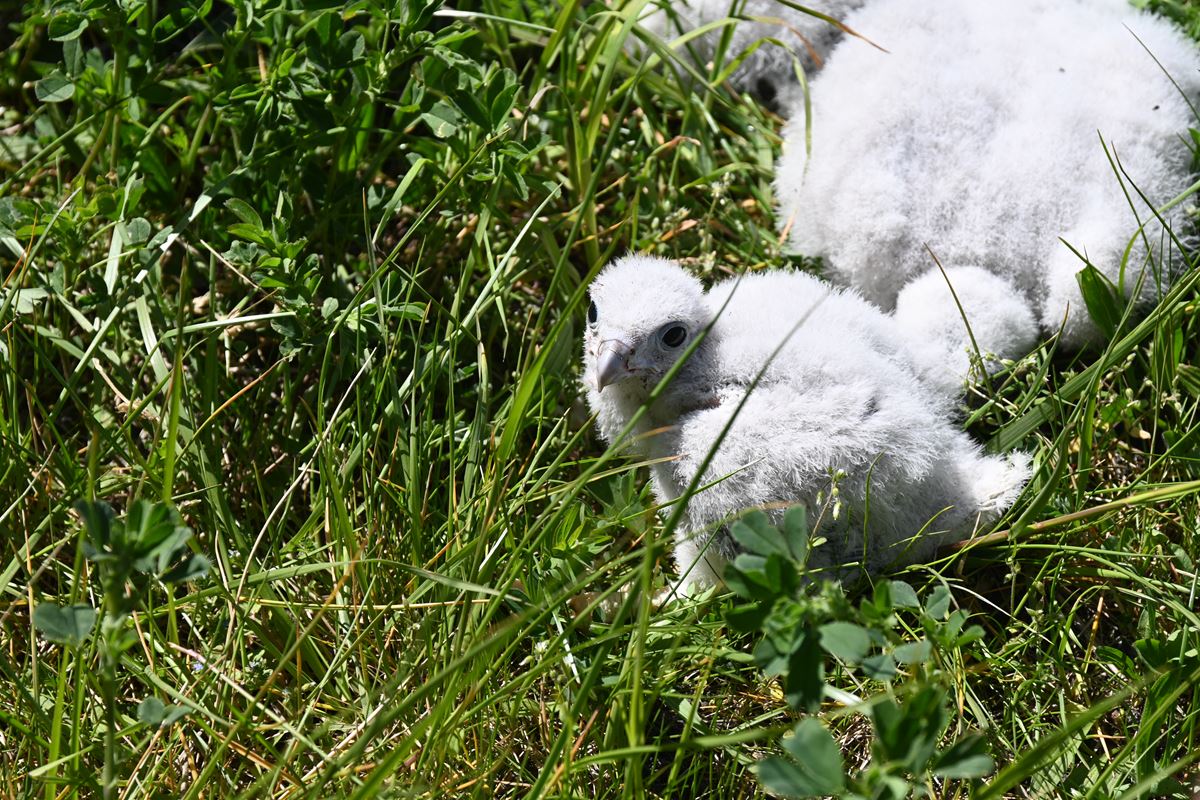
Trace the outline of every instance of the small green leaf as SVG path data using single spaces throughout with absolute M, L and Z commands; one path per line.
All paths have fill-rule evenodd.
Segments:
M 848 663 L 855 664 L 863 660 L 870 650 L 871 642 L 868 632 L 860 626 L 840 621 L 826 624 L 820 627 L 820 643 L 825 650 L 836 657 Z
M 383 310 L 385 315 L 390 318 L 402 319 L 419 320 L 425 316 L 426 306 L 419 303 L 404 303 L 402 304 L 385 306 Z
M 130 244 L 139 245 L 147 241 L 150 237 L 152 230 L 150 223 L 143 217 L 137 217 L 124 222 L 125 232 L 125 240 Z
M 160 575 L 159 579 L 164 583 L 171 584 L 197 580 L 205 576 L 211 568 L 211 564 L 205 556 L 198 554 L 192 554 L 180 563 Z
M 168 706 L 154 696 L 148 696 L 139 703 L 137 714 L 140 722 L 154 727 L 167 727 L 187 715 L 190 711 L 188 707 L 173 704 Z
M 344 32 L 339 38 L 337 44 L 337 58 L 341 62 L 335 66 L 351 66 L 362 61 L 366 52 L 366 42 L 362 34 L 356 30 Z
M 147 555 L 154 551 L 169 540 L 181 525 L 177 515 L 174 510 L 165 505 L 142 499 L 137 501 L 127 510 L 125 521 L 127 540 L 138 549 L 139 554 Z
M 886 582 L 875 583 L 873 595 L 870 600 L 864 598 L 859 606 L 867 622 L 885 620 L 894 608 L 890 585 Z
M 489 110 L 491 123 L 493 128 L 498 128 L 511 113 L 516 95 L 519 88 L 518 84 L 514 82 L 504 86 L 491 101 Z
M 765 759 L 754 765 L 752 769 L 762 784 L 771 792 L 784 797 L 811 797 L 820 796 L 820 792 L 810 790 L 806 776 L 795 763 L 783 758 L 774 756 Z
M 978 625 L 971 625 L 953 642 L 955 647 L 960 648 L 972 642 L 980 640 L 984 638 L 985 633 L 982 627 Z
M 52 41 L 65 42 L 76 39 L 88 28 L 88 18 L 82 13 L 70 11 L 58 14 L 50 20 L 47 29 L 49 37 Z
M 254 208 L 248 203 L 238 198 L 230 198 L 225 201 L 225 207 L 236 216 L 244 223 L 259 229 L 263 229 L 263 224 L 260 216 Z
M 954 743 L 951 747 L 936 756 L 931 767 L 933 773 L 946 778 L 959 779 L 981 778 L 993 771 L 995 764 L 989 753 L 986 741 L 982 735 L 971 734 Z
M 462 118 L 458 111 L 444 102 L 439 101 L 429 111 L 422 114 L 421 118 L 428 124 L 434 135 L 440 138 L 447 138 L 454 134 L 462 122 Z
M 785 511 L 781 528 L 788 548 L 794 560 L 801 563 L 805 562 L 809 547 L 809 530 L 807 522 L 807 509 L 802 505 L 795 505 Z
M 1119 298 L 1119 291 L 1109 280 L 1092 265 L 1088 264 L 1085 268 L 1076 273 L 1077 282 L 1089 314 L 1092 320 L 1106 337 L 1111 337 L 1120 323 L 1124 303 Z
M 766 559 L 760 556 L 742 553 L 726 569 L 725 582 L 734 593 L 744 599 L 762 600 L 766 602 L 773 601 L 778 592 L 776 587 L 768 585 L 765 568 Z
M 1137 679 L 1141 673 L 1138 667 L 1138 662 L 1128 654 L 1118 648 L 1109 646 L 1100 646 L 1095 649 L 1097 661 L 1115 666 L 1123 672 L 1125 676 L 1131 679 Z
M 759 631 L 770 612 L 770 605 L 766 603 L 753 603 L 731 609 L 726 614 L 726 619 L 729 625 L 735 630 L 743 632 Z
M 754 659 L 767 677 L 775 677 L 788 671 L 788 660 L 791 654 L 788 649 L 780 650 L 770 637 L 763 637 L 754 648 L 753 653 Z
M 730 525 L 730 533 L 736 541 L 744 547 L 749 553 L 764 556 L 775 554 L 788 555 L 781 534 L 771 523 L 768 517 L 762 511 L 754 510 L 745 514 Z
M 1171 549 L 1173 555 L 1179 567 L 1189 572 L 1194 570 L 1194 564 L 1192 560 L 1184 549 L 1178 545 L 1174 545 Z
M 926 615 L 936 621 L 940 621 L 944 620 L 949 610 L 951 596 L 948 588 L 944 585 L 938 585 L 930 594 L 926 602 L 925 609 Z
M 88 639 L 96 620 L 97 612 L 89 606 L 81 604 L 63 607 L 50 603 L 41 603 L 33 610 L 33 625 L 49 641 L 70 646 L 77 646 Z
M 818 797 L 841 794 L 845 788 L 845 776 L 841 752 L 832 736 L 816 718 L 809 717 L 797 724 L 791 736 L 783 739 L 782 746 L 796 761 L 776 757 L 767 759 L 756 765 L 755 770 L 763 784 L 769 789 L 783 795 L 795 797 Z
M 923 662 L 929 658 L 931 654 L 931 645 L 928 640 L 923 639 L 917 641 L 904 644 L 897 646 L 893 651 L 893 656 L 899 663 L 910 664 Z
M 115 520 L 115 515 L 111 506 L 102 501 L 79 501 L 73 506 L 83 519 L 85 527 L 85 541 L 98 550 L 102 549 L 110 543 L 112 536 L 112 530 Z
M 165 704 L 160 700 L 153 696 L 148 696 L 139 703 L 137 711 L 138 718 L 142 723 L 155 726 L 159 724 L 163 720 L 166 711 Z
M 323 319 L 328 319 L 334 316 L 337 312 L 339 304 L 337 298 L 333 297 L 328 297 L 323 302 L 321 310 L 321 315 Z
M 227 229 L 230 234 L 236 237 L 249 241 L 267 248 L 271 248 L 273 244 L 271 237 L 259 226 L 246 223 L 236 223 L 229 226 Z
M 18 289 L 13 291 L 12 307 L 17 314 L 26 315 L 32 313 L 35 309 L 50 293 L 45 289 L 37 287 Z M 0 299 L 0 305 L 3 305 L 3 299 Z
M 176 560 L 177 556 L 186 550 L 186 544 L 193 536 L 191 529 L 180 524 L 176 524 L 168 535 L 148 550 L 144 551 L 142 556 L 135 561 L 135 567 L 142 571 L 157 574 L 164 573 L 169 565 Z
M 154 38 L 159 42 L 166 42 L 178 35 L 196 20 L 205 17 L 211 10 L 212 0 L 205 0 L 196 7 L 190 7 L 191 4 L 180 2 L 169 4 L 165 7 L 165 11 L 154 26 L 153 31 Z
M 967 611 L 959 609 L 951 613 L 947 619 L 943 628 L 943 634 L 948 640 L 958 635 L 969 616 Z
M 454 93 L 453 99 L 457 109 L 472 122 L 482 128 L 487 128 L 489 124 L 489 112 L 472 92 L 468 90 Z
M 895 661 L 891 655 L 886 653 L 870 656 L 862 660 L 861 669 L 866 676 L 874 680 L 886 682 L 895 678 L 898 673 Z
M 906 698 L 902 706 L 888 697 L 872 706 L 870 713 L 874 723 L 875 747 L 881 758 L 898 762 L 914 774 L 920 774 L 926 769 L 949 722 L 944 691 L 937 687 L 927 686 Z
M 843 789 L 845 777 L 841 751 L 833 737 L 816 717 L 807 717 L 795 726 L 792 737 L 785 737 L 782 743 L 784 749 L 797 758 L 803 768 L 812 777 L 816 793 L 825 795 L 838 793 Z
M 788 673 L 784 681 L 785 700 L 794 708 L 813 713 L 820 707 L 824 689 L 825 663 L 824 655 L 818 643 L 816 633 L 806 632 L 795 646 L 788 663 Z
M 59 103 L 70 99 L 75 91 L 75 84 L 59 71 L 55 70 L 45 77 L 35 83 L 35 97 L 42 103 Z
M 169 726 L 181 719 L 191 712 L 191 709 L 181 705 L 173 704 L 166 707 L 166 714 L 160 724 L 163 728 Z
M 1133 649 L 1146 665 L 1153 670 L 1160 670 L 1166 665 L 1171 657 L 1163 641 L 1157 638 L 1148 637 L 1133 641 Z
M 898 608 L 905 608 L 918 609 L 922 606 L 915 591 L 911 585 L 903 581 L 894 580 L 890 582 L 890 586 L 893 605 Z

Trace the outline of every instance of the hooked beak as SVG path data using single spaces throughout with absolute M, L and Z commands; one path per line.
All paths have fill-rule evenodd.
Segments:
M 601 342 L 596 355 L 595 384 L 599 392 L 607 386 L 617 382 L 630 375 L 628 360 L 633 350 L 622 341 L 609 339 Z

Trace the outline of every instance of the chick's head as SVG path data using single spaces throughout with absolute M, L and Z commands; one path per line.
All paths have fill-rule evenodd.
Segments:
M 584 353 L 585 369 L 584 379 L 597 391 L 616 385 L 648 391 L 656 385 L 687 350 L 688 346 L 709 322 L 703 287 L 698 280 L 674 262 L 650 256 L 631 255 L 617 260 L 602 270 L 591 285 Z

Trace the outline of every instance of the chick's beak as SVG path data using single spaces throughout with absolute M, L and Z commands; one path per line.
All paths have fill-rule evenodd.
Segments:
M 601 342 L 596 355 L 595 381 L 598 392 L 606 387 L 630 375 L 628 360 L 633 350 L 623 342 L 611 339 Z

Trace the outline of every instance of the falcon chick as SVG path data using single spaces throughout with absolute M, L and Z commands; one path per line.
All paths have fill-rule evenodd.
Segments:
M 1016 498 L 1031 473 L 1027 455 L 988 456 L 951 422 L 953 399 L 938 383 L 924 380 L 898 324 L 852 291 L 836 289 L 805 273 L 766 272 L 720 282 L 705 292 L 698 280 L 672 261 L 634 254 L 608 265 L 592 283 L 583 361 L 589 401 L 602 437 L 612 446 L 669 371 L 699 337 L 698 345 L 623 441 L 642 457 L 667 459 L 651 466 L 653 490 L 661 504 L 678 499 L 700 475 L 675 534 L 674 553 L 682 590 L 716 584 L 737 547 L 723 526 L 745 508 L 762 508 L 778 519 L 787 505 L 805 505 L 816 533 L 829 541 L 813 551 L 809 566 L 840 575 L 854 563 L 875 572 L 889 565 L 925 559 L 942 543 L 963 538 L 999 516 Z
M 1167 20 L 1135 9 L 1126 0 L 872 0 L 844 20 L 887 51 L 845 36 L 811 84 L 811 149 L 804 115 L 796 114 L 784 130 L 784 154 L 775 167 L 781 226 L 791 224 L 789 243 L 796 251 L 823 256 L 830 278 L 858 288 L 866 298 L 889 310 L 908 284 L 934 268 L 927 246 L 946 267 L 976 266 L 1008 280 L 1027 303 L 1043 335 L 1062 331 L 1063 346 L 1075 349 L 1099 338 L 1075 277 L 1089 262 L 1124 296 L 1145 307 L 1165 292 L 1180 257 L 1167 231 L 1187 228 L 1183 203 L 1159 218 L 1155 214 L 1192 183 L 1192 151 L 1184 141 L 1200 97 L 1200 48 Z
M 979 269 L 1006 280 L 1012 299 L 1026 304 L 1031 325 L 1019 338 L 1030 343 L 1061 330 L 1063 346 L 1072 350 L 1099 339 L 1076 278 L 1089 262 L 1124 296 L 1143 309 L 1164 293 L 1182 262 L 1172 235 L 1188 229 L 1186 203 L 1161 211 L 1188 188 L 1195 176 L 1187 135 L 1200 105 L 1200 47 L 1168 20 L 1135 8 L 1128 0 L 832 0 L 811 4 L 866 38 L 844 35 L 833 26 L 775 0 L 744 0 L 727 57 L 746 56 L 732 77 L 739 88 L 753 90 L 763 82 L 786 101 L 783 156 L 776 162 L 777 220 L 794 252 L 822 257 L 830 280 L 853 287 L 884 309 L 899 308 L 908 285 L 926 278 L 925 307 L 937 318 L 922 322 L 914 301 L 905 317 L 923 338 L 957 315 L 930 249 L 948 271 Z M 687 0 L 645 21 L 646 28 L 667 32 L 669 18 L 684 31 L 729 16 L 730 0 Z M 809 83 L 812 117 L 805 113 L 792 55 L 814 74 Z M 697 58 L 711 59 L 720 31 L 702 36 Z M 788 46 L 751 46 L 767 36 Z M 943 347 L 963 342 L 961 325 Z

